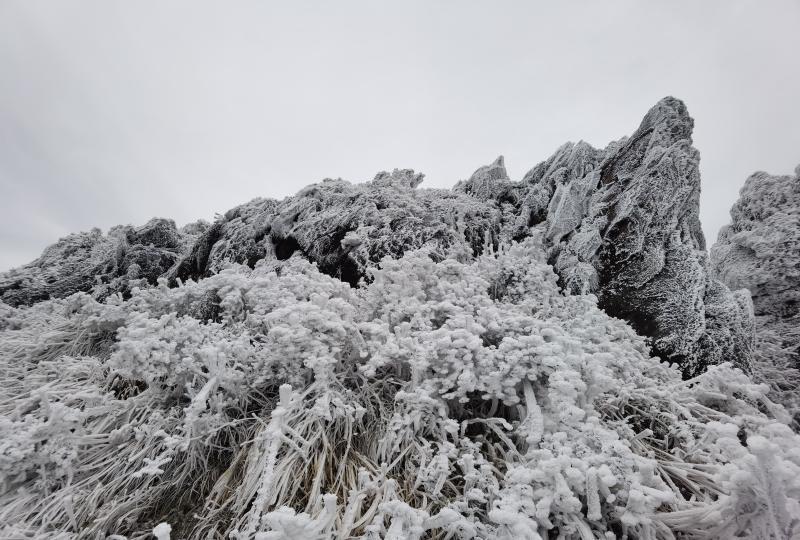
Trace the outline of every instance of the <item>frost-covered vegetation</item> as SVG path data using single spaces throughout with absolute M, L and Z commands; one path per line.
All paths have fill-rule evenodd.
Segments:
M 443 257 L 421 248 L 383 261 L 358 288 L 321 272 L 298 253 L 285 260 L 263 259 L 251 267 L 234 264 L 200 281 L 132 287 L 129 298 L 115 293 L 101 301 L 83 292 L 25 307 L 0 306 L 0 538 L 227 538 L 271 540 L 342 539 L 402 539 L 789 538 L 800 530 L 800 438 L 788 426 L 787 412 L 765 397 L 766 389 L 726 362 L 686 381 L 677 367 L 660 362 L 628 324 L 601 311 L 593 294 L 563 294 L 538 234 L 487 250 L 481 256 L 456 248 Z

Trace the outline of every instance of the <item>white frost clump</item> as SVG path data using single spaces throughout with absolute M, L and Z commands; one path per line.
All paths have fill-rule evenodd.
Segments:
M 152 534 L 156 537 L 157 540 L 170 540 L 170 534 L 172 529 L 170 525 L 166 523 L 162 522 L 153 528 Z
M 170 521 L 174 537 L 278 540 L 359 538 L 372 540 L 540 538 L 785 538 L 800 531 L 800 440 L 782 420 L 786 413 L 764 396 L 766 389 L 726 363 L 685 382 L 678 370 L 650 357 L 646 344 L 627 324 L 598 310 L 593 295 L 561 295 L 538 238 L 465 262 L 416 250 L 371 271 L 371 282 L 357 289 L 323 274 L 303 259 L 231 267 L 201 281 L 133 289 L 131 298 L 112 297 L 101 303 L 84 294 L 1 312 L 9 324 L 0 327 L 0 373 L 4 393 L 0 407 L 0 537 L 55 538 L 65 533 L 83 537 L 145 537 Z

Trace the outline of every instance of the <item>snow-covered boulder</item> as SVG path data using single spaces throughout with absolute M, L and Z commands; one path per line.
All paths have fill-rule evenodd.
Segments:
M 724 227 L 720 232 L 718 240 L 711 250 L 712 269 L 719 278 L 732 287 L 749 289 L 752 295 L 756 315 L 770 315 L 783 318 L 793 318 L 800 312 L 800 165 L 793 175 L 773 176 L 763 172 L 758 172 L 749 177 L 740 192 L 740 197 L 731 210 L 731 224 Z

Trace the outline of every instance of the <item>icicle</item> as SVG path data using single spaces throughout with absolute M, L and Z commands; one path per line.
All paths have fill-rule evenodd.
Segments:
M 251 538 L 256 531 L 262 514 L 270 500 L 277 456 L 283 439 L 284 423 L 285 416 L 291 404 L 292 388 L 288 383 L 280 386 L 279 393 L 280 399 L 279 404 L 272 413 L 270 422 L 265 429 L 264 438 L 268 442 L 267 459 L 261 477 L 260 487 L 258 489 L 256 498 L 251 509 L 244 535 L 245 538 Z
M 597 479 L 597 472 L 594 467 L 590 467 L 587 472 L 586 481 L 587 518 L 592 521 L 596 521 L 600 520 L 602 516 L 601 511 L 600 502 Z
M 529 431 L 526 437 L 529 451 L 537 448 L 542 439 L 544 430 L 542 413 L 540 408 L 536 401 L 535 394 L 530 380 L 525 379 L 523 383 L 524 394 L 527 414 L 523 422 Z

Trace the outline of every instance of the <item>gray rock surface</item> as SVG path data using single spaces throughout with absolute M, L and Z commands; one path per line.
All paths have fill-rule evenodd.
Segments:
M 749 177 L 740 192 L 740 197 L 731 210 L 732 223 L 721 230 L 716 244 L 711 248 L 712 269 L 719 278 L 731 287 L 746 288 L 751 292 L 756 315 L 761 316 L 767 315 L 782 319 L 792 319 L 800 313 L 800 177 L 800 165 L 793 176 L 772 176 L 763 172 L 758 172 Z

